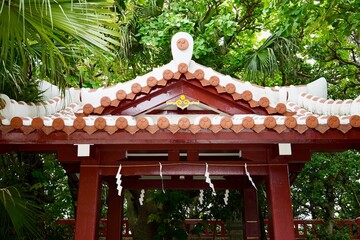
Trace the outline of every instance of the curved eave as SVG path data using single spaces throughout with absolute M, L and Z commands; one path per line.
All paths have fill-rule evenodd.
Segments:
M 346 146 L 349 148 L 360 149 L 360 128 L 352 128 L 345 134 L 335 129 L 331 129 L 324 133 L 318 132 L 312 129 L 307 131 L 300 135 L 297 131 L 289 129 L 280 133 L 268 129 L 258 133 L 248 129 L 238 133 L 228 130 L 221 131 L 215 134 L 210 130 L 202 130 L 196 134 L 182 130 L 174 134 L 166 130 L 159 131 L 153 134 L 145 130 L 141 130 L 134 134 L 124 131 L 120 131 L 116 132 L 111 135 L 104 131 L 97 131 L 90 135 L 82 131 L 77 131 L 70 135 L 60 131 L 53 132 L 52 134 L 47 135 L 43 132 L 39 131 L 28 134 L 25 138 L 23 133 L 19 131 L 15 131 L 5 134 L 0 135 L 0 150 L 4 145 L 19 144 L 48 144 L 52 145 L 57 144 L 72 144 L 121 145 L 133 145 L 137 148 L 144 148 L 144 145 L 162 145 L 165 149 L 170 146 L 173 148 L 181 148 L 185 145 L 195 149 L 202 145 L 235 144 L 245 145 L 260 144 L 275 144 L 279 143 L 306 144 L 309 148 L 322 146 L 324 150 L 333 150 L 326 144 L 339 144 L 339 146 Z M 36 145 L 33 149 L 36 150 Z

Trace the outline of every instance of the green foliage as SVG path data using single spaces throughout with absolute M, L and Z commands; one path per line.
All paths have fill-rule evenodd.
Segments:
M 294 3 L 290 1 L 281 2 L 273 1 L 210 1 L 204 0 L 193 2 L 178 0 L 169 2 L 155 1 L 145 2 L 121 1 L 119 31 L 121 35 L 119 53 L 117 57 L 112 57 L 105 61 L 108 68 L 104 71 L 100 69 L 101 64 L 96 60 L 89 60 L 94 63 L 88 66 L 87 62 L 78 62 L 77 66 L 81 66 L 72 71 L 83 85 L 96 87 L 102 85 L 110 85 L 120 81 L 127 81 L 147 72 L 153 68 L 169 62 L 171 58 L 169 47 L 172 35 L 179 31 L 189 32 L 194 38 L 194 60 L 218 71 L 262 85 L 272 86 L 279 85 L 304 84 L 323 76 L 330 81 L 330 97 L 339 98 L 355 97 L 359 92 L 359 73 L 358 54 L 359 50 L 358 35 L 357 3 L 353 2 L 345 6 L 341 1 Z M 259 34 L 267 30 L 274 33 L 265 42 L 256 40 Z M 349 12 L 349 19 L 341 20 Z M 351 29 L 350 35 L 343 29 Z M 97 59 L 95 54 L 93 59 Z
M 318 1 L 296 2 L 287 0 L 285 1 L 273 1 L 269 9 L 272 15 L 272 29 L 283 29 L 285 33 L 297 36 L 300 47 L 298 53 L 304 60 L 313 60 L 314 63 L 306 71 L 300 71 L 301 75 L 311 76 L 313 78 L 324 77 L 331 83 L 330 90 L 331 97 L 338 98 L 356 97 L 360 91 L 360 66 L 359 61 L 360 53 L 359 30 L 360 16 L 358 12 L 360 5 L 359 1 Z
M 65 239 L 69 237 L 69 229 L 63 228 L 56 223 L 57 218 L 74 217 L 73 208 L 73 203 L 68 189 L 67 178 L 64 171 L 56 160 L 54 155 L 40 155 L 17 153 L 0 155 L 0 179 L 1 199 L 0 208 L 5 209 L 0 211 L 2 225 L 1 223 L 1 239 L 16 239 L 17 235 L 21 239 L 34 239 L 34 235 L 39 239 Z
M 6 83 L 6 81 L 3 82 L 4 84 L 1 88 L 3 92 L 7 94 L 11 99 L 20 99 L 25 102 L 41 102 L 42 100 L 41 93 L 38 89 L 38 81 L 36 80 L 31 80 L 33 81 L 23 82 L 18 82 L 15 84 L 10 84 Z
M 161 191 L 154 191 L 146 201 L 154 201 L 158 207 L 158 212 L 149 215 L 148 222 L 155 222 L 158 224 L 157 235 L 155 239 L 186 239 L 187 233 L 183 227 L 185 222 L 186 214 L 186 209 L 192 204 L 192 200 L 190 196 L 182 191 L 167 191 L 164 193 Z
M 17 99 L 23 97 L 17 94 L 29 80 L 35 77 L 46 77 L 51 81 L 78 87 L 96 87 L 105 86 L 132 79 L 170 61 L 171 57 L 169 46 L 172 35 L 179 31 L 189 32 L 194 38 L 194 60 L 223 73 L 248 80 L 254 83 L 271 86 L 278 85 L 303 84 L 323 76 L 330 81 L 330 96 L 336 98 L 356 97 L 359 92 L 359 15 L 357 11 L 359 3 L 352 1 L 346 4 L 341 1 L 302 2 L 284 1 L 215 1 L 203 0 L 194 2 L 181 0 L 173 1 L 118 1 L 115 11 L 107 11 L 113 5 L 99 1 L 75 4 L 64 0 L 57 5 L 50 1 L 42 7 L 36 8 L 45 18 L 42 26 L 26 32 L 25 48 L 18 47 L 24 33 L 23 29 L 33 29 L 38 18 L 28 13 L 27 0 L 19 1 L 25 6 L 21 12 L 14 1 L 10 2 L 14 7 L 4 0 L 2 10 L 3 26 L 12 31 L 11 35 L 2 34 L 2 56 L 12 55 L 2 64 L 0 73 L 6 81 L 0 81 L 5 86 L 10 79 L 14 84 L 11 90 Z M 266 42 L 256 40 L 259 34 L 267 30 L 274 33 Z M 6 23 L 18 21 L 17 28 L 9 28 Z M 88 16 L 81 17 L 83 7 L 91 17 L 97 17 L 96 21 Z M 12 15 L 8 18 L 5 12 L 11 10 Z M 79 30 L 79 26 L 90 26 Z M 65 11 L 59 12 L 59 5 Z M 118 23 L 114 22 L 117 13 Z M 82 48 L 84 42 L 88 48 Z M 20 14 L 20 18 L 12 18 Z M 102 52 L 96 49 L 107 50 Z M 93 8 L 100 17 L 96 15 Z
M 217 71 L 267 86 L 307 83 L 323 76 L 330 82 L 330 98 L 353 98 L 359 95 L 360 88 L 360 28 L 359 1 L 264 1 L 210 0 L 188 1 L 183 0 L 169 1 L 152 1 L 118 0 L 114 9 L 113 2 L 97 0 L 75 2 L 67 0 L 56 1 L 2 0 L 0 10 L 0 90 L 13 98 L 28 101 L 40 101 L 35 79 L 40 77 L 63 86 L 92 87 L 96 88 L 132 79 L 170 61 L 172 57 L 169 46 L 172 36 L 179 31 L 189 32 L 194 38 L 194 60 Z M 354 151 L 340 154 L 315 154 L 313 160 L 308 163 L 292 189 L 295 215 L 326 219 L 326 227 L 331 226 L 333 218 L 354 218 L 359 216 L 359 153 Z M 17 188 L 21 197 L 31 195 L 30 201 L 40 206 L 41 212 L 42 236 L 54 239 L 61 239 L 61 235 L 67 236 L 65 230 L 56 228 L 55 219 L 73 215 L 72 200 L 68 191 L 66 176 L 52 156 L 12 154 L 1 158 L 0 185 L 6 198 L 19 196 L 12 186 Z M 230 192 L 229 206 L 224 206 L 222 201 L 223 193 L 219 191 L 216 197 L 206 190 L 204 205 L 197 201 L 198 192 L 167 191 L 165 195 L 157 190 L 151 198 L 157 205 L 159 212 L 150 216 L 149 221 L 159 225 L 159 237 L 184 237 L 185 231 L 180 227 L 185 218 L 218 219 L 241 219 L 239 204 L 240 194 L 235 191 Z M 266 30 L 273 34 L 265 40 L 258 40 L 258 36 Z M 323 228 L 321 234 L 329 236 L 328 229 Z M 341 231 L 330 235 L 334 240 Z M 200 225 L 195 230 L 199 232 L 205 227 Z M 134 212 L 140 208 L 136 205 Z
M 95 0 L 74 2 L 70 0 L 63 0 L 57 1 L 49 0 L 44 2 L 36 0 L 16 0 L 14 1 L 2 0 L 0 11 L 0 83 L 0 91 L 8 94 L 18 99 L 24 94 L 22 92 L 27 83 L 37 77 L 53 82 L 63 88 L 66 84 L 64 79 L 64 75 L 73 59 L 78 59 L 81 48 L 85 47 L 100 56 L 105 52 L 110 53 L 110 49 L 115 48 L 111 45 L 118 45 L 118 42 L 113 37 L 119 36 L 118 32 L 113 30 L 116 17 L 114 13 L 110 10 L 113 6 L 112 1 L 103 1 Z M 3 88 L 8 85 L 14 85 L 14 88 Z
M 256 81 L 257 84 L 265 86 L 273 85 L 287 85 L 287 79 L 291 76 L 287 76 L 294 72 L 293 66 L 293 62 L 296 60 L 295 56 L 297 47 L 293 39 L 284 37 L 282 36 L 282 32 L 278 31 L 272 35 L 258 48 L 247 52 L 246 56 L 244 60 L 245 75 L 245 79 Z M 276 74 L 280 73 L 282 77 L 280 84 L 276 83 Z M 265 80 L 270 78 L 270 82 Z
M 141 26 L 136 36 L 140 39 L 140 43 L 146 47 L 151 48 L 151 62 L 157 66 L 168 62 L 171 58 L 169 48 L 172 35 L 179 31 L 184 31 L 190 33 L 194 38 L 194 57 L 197 62 L 213 68 L 226 74 L 237 74 L 238 64 L 234 65 L 241 56 L 242 48 L 245 43 L 240 42 L 246 39 L 247 42 L 254 37 L 253 32 L 259 24 L 254 20 L 261 17 L 261 3 L 257 1 L 249 1 L 245 3 L 226 1 L 207 1 L 203 0 L 194 2 L 184 1 L 173 1 L 164 5 L 163 12 L 159 15 L 144 20 L 140 22 Z
M 149 215 L 148 221 L 157 223 L 158 226 L 156 239 L 185 239 L 190 230 L 191 229 L 184 228 L 185 224 L 185 219 L 202 219 L 204 223 L 199 223 L 191 231 L 192 234 L 202 234 L 207 226 L 207 220 L 221 220 L 223 221 L 241 219 L 242 214 L 241 203 L 241 194 L 237 191 L 230 191 L 229 196 L 228 205 L 225 205 L 224 200 L 225 191 L 217 191 L 215 196 L 210 190 L 204 191 L 204 200 L 201 204 L 198 199 L 199 195 L 199 191 L 182 191 L 168 190 L 164 193 L 161 191 L 153 191 L 146 200 L 149 201 L 154 201 L 158 209 L 155 213 Z M 211 229 L 209 231 L 215 231 L 217 230 Z
M 359 199 L 360 193 L 360 154 L 356 151 L 348 151 L 341 153 L 319 153 L 313 154 L 312 160 L 306 164 L 303 170 L 292 187 L 292 198 L 293 202 L 294 216 L 302 218 L 310 216 L 313 219 L 324 219 L 325 223 L 320 230 L 324 235 L 332 236 L 338 234 L 335 230 L 336 229 L 333 222 L 334 219 L 352 219 L 357 218 L 360 214 L 360 203 Z
M 213 68 L 226 74 L 239 75 L 241 71 L 240 65 L 244 50 L 251 46 L 250 42 L 255 38 L 255 31 L 260 24 L 262 2 L 256 1 L 239 2 L 225 1 L 210 1 L 206 0 L 191 2 L 182 0 L 178 1 L 135 1 L 130 0 L 118 2 L 119 21 L 117 30 L 120 34 L 119 45 L 116 56 L 109 56 L 99 62 L 98 54 L 87 51 L 88 57 L 76 60 L 70 71 L 66 76 L 68 83 L 74 86 L 95 87 L 114 84 L 120 82 L 130 80 L 168 62 L 172 59 L 169 47 L 172 35 L 180 31 L 189 32 L 194 38 L 194 57 L 197 62 Z
M 21 239 L 27 237 L 40 237 L 40 232 L 38 228 L 34 223 L 36 220 L 36 216 L 40 217 L 40 212 L 34 201 L 28 197 L 26 197 L 15 187 L 7 187 L 3 188 L 0 188 L 0 235 L 1 239 Z

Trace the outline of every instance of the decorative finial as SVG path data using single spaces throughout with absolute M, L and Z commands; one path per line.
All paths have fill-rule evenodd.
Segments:
M 185 63 L 185 64 L 189 65 L 192 57 L 193 51 L 193 39 L 190 34 L 189 34 L 185 32 L 178 32 L 173 36 L 171 44 L 172 55 L 176 66 L 177 66 L 181 63 Z
M 182 51 L 187 49 L 189 47 L 189 43 L 187 39 L 185 38 L 182 38 L 178 39 L 176 44 L 177 44 L 178 49 L 182 50 Z

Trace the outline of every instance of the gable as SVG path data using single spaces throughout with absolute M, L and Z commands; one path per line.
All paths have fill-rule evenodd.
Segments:
M 213 109 L 228 115 L 241 114 L 252 114 L 267 115 L 268 113 L 265 108 L 270 109 L 269 106 L 263 107 L 251 100 L 249 97 L 247 102 L 240 94 L 233 93 L 233 95 L 226 92 L 225 88 L 218 86 L 217 88 L 208 84 L 204 86 L 202 85 L 206 80 L 193 78 L 187 79 L 183 73 L 178 79 L 169 79 L 164 86 L 159 85 L 154 87 L 149 90 L 142 90 L 145 88 L 139 88 L 135 91 L 129 94 L 121 94 L 121 89 L 116 95 L 121 97 L 114 100 L 104 97 L 100 100 L 101 106 L 95 107 L 89 106 L 85 106 L 84 109 L 93 109 L 92 112 L 88 110 L 84 112 L 85 114 L 114 115 L 124 115 L 137 116 L 165 106 L 170 102 L 181 101 L 181 96 L 185 96 L 192 101 L 197 101 L 205 108 Z M 173 113 L 184 114 L 188 107 L 182 108 L 180 107 Z M 274 112 L 274 108 L 268 111 Z M 162 78 L 159 82 L 163 81 Z

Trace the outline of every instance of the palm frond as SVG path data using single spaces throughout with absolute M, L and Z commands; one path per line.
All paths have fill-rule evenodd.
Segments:
M 265 41 L 260 47 L 251 51 L 246 54 L 244 63 L 245 73 L 245 79 L 251 81 L 259 82 L 259 80 L 263 81 L 267 77 L 273 77 L 275 73 L 278 69 L 280 60 L 284 62 L 290 62 L 295 53 L 296 44 L 288 38 L 281 36 L 282 32 L 276 32 L 268 38 Z
M 114 30 L 116 26 L 117 14 L 112 10 L 114 3 L 110 0 L 92 0 L 75 2 L 72 0 L 2 0 L 0 4 L 0 61 L 5 64 L 9 74 L 4 74 L 0 75 L 1 81 L 13 84 L 17 81 L 27 82 L 26 74 L 29 65 L 36 65 L 40 66 L 40 76 L 62 87 L 66 85 L 63 75 L 68 63 L 68 59 L 70 55 L 66 55 L 66 52 L 80 52 L 84 47 L 101 55 L 115 52 L 114 47 L 119 45 L 118 40 L 119 36 L 118 32 Z M 13 65 L 14 61 L 23 70 L 22 74 L 18 74 L 18 78 L 12 78 L 12 72 L 16 72 L 16 66 Z
M 20 236 L 27 235 L 31 235 L 35 237 L 38 237 L 40 233 L 36 223 L 37 217 L 35 216 L 39 216 L 40 212 L 39 210 L 29 199 L 23 198 L 17 188 L 13 187 L 8 187 L 4 188 L 0 188 L 0 222 L 6 225 L 10 221 L 14 228 L 17 235 Z

